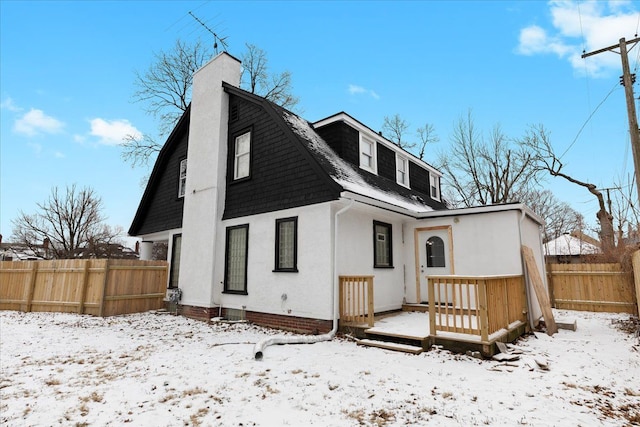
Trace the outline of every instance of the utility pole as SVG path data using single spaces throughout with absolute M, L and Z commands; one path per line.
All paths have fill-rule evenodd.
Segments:
M 582 58 L 584 58 L 601 53 L 619 48 L 622 62 L 622 68 L 623 74 L 621 79 L 625 90 L 631 144 L 634 161 L 635 173 L 635 178 L 637 193 L 640 203 L 640 131 L 638 124 L 634 99 L 633 84 L 635 80 L 635 76 L 630 73 L 629 63 L 627 51 L 627 44 L 640 42 L 640 38 L 637 37 L 627 42 L 624 37 L 619 40 L 619 44 L 611 46 L 588 53 L 583 53 Z

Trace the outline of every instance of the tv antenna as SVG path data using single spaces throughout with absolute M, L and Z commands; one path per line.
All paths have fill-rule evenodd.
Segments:
M 223 51 L 227 53 L 228 46 L 225 40 L 228 37 L 220 37 L 210 28 L 201 20 L 190 11 L 188 13 L 201 25 L 210 33 L 214 36 L 214 49 L 216 56 L 218 53 L 218 42 L 223 47 Z

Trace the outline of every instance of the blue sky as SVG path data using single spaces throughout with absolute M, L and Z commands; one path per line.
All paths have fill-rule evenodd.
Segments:
M 0 0 L 0 231 L 6 242 L 11 234 L 11 222 L 21 211 L 33 214 L 55 186 L 90 186 L 103 200 L 108 224 L 129 229 L 151 166 L 133 168 L 122 160 L 119 143 L 126 133 L 156 134 L 157 123 L 133 99 L 135 70 L 144 72 L 153 59 L 153 52 L 170 49 L 177 39 L 214 43 L 209 33 L 188 14 L 190 10 L 218 34 L 226 38 L 231 55 L 241 56 L 248 42 L 266 50 L 272 71 L 290 70 L 303 117 L 313 122 L 343 110 L 374 129 L 380 129 L 385 116 L 400 114 L 414 129 L 430 122 L 440 138 L 425 157 L 428 162 L 435 163 L 438 151 L 447 150 L 454 123 L 471 108 L 476 124 L 487 135 L 497 123 L 508 136 L 521 137 L 530 124 L 543 124 L 550 132 L 555 151 L 564 154 L 566 173 L 608 188 L 633 170 L 624 93 L 617 81 L 621 73 L 620 56 L 611 52 L 580 60 L 580 54 L 617 43 L 621 37 L 634 38 L 640 23 L 639 2 L 446 1 L 374 2 L 167 1 L 73 2 Z M 550 178 L 545 185 L 594 224 L 597 207 L 594 197 L 581 187 Z M 631 69 L 638 68 L 639 46 L 630 51 Z

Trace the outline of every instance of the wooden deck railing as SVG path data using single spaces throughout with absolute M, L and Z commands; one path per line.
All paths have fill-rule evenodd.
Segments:
M 428 285 L 430 330 L 432 335 L 436 335 L 438 331 L 459 333 L 480 336 L 482 342 L 487 342 L 490 335 L 502 329 L 507 329 L 515 322 L 520 321 L 525 322 L 527 308 L 524 278 L 521 274 L 514 276 L 485 276 L 481 277 L 443 276 L 427 276 Z
M 374 276 L 339 276 L 339 300 L 340 322 L 344 325 L 350 325 L 354 326 L 365 325 L 371 327 L 374 325 L 374 301 L 373 280 Z

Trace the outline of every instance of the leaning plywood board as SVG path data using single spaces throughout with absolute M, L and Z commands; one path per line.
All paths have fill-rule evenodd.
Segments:
M 534 257 L 532 249 L 523 245 L 522 247 L 522 251 L 526 266 L 526 272 L 530 282 L 533 286 L 545 321 L 548 335 L 552 335 L 557 332 L 558 329 L 554 319 L 548 294 L 541 279 Z

